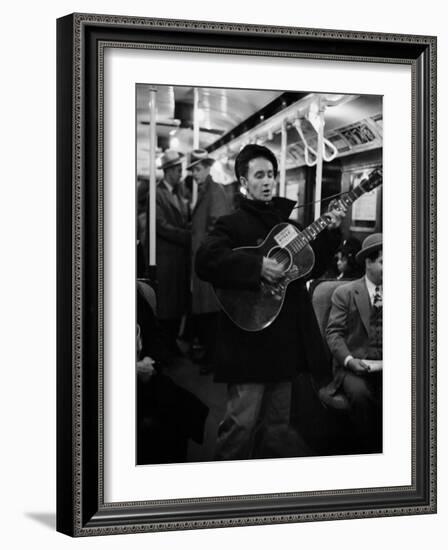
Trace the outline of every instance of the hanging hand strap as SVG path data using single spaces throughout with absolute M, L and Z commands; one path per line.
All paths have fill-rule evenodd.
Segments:
M 313 166 L 317 164 L 317 154 L 315 150 L 309 145 L 303 133 L 300 119 L 296 119 L 293 123 L 299 135 L 302 140 L 304 147 L 304 156 L 305 162 L 309 167 Z M 311 152 L 314 157 L 314 160 L 310 160 L 309 151 Z

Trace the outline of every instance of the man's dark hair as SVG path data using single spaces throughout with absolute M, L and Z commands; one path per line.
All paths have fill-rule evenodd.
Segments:
M 382 253 L 382 248 L 380 248 L 376 250 L 365 256 L 365 260 L 368 259 L 372 262 L 375 262 L 378 258 L 380 254 L 381 251 Z
M 276 178 L 278 171 L 278 164 L 275 156 L 269 148 L 254 144 L 249 144 L 242 149 L 237 156 L 235 162 L 235 173 L 238 183 L 240 180 L 240 176 L 247 177 L 248 169 L 248 165 L 250 161 L 256 158 L 264 158 L 271 162 L 273 167 L 274 175 Z

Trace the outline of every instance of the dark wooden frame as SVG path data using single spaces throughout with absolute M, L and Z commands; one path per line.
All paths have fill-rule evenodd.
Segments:
M 431 37 L 204 22 L 167 20 L 84 14 L 74 14 L 57 20 L 57 158 L 58 303 L 57 494 L 57 530 L 67 534 L 77 536 L 292 522 L 430 513 L 436 510 L 436 218 L 436 37 Z M 151 47 L 162 49 L 326 59 L 353 61 L 410 64 L 412 69 L 412 220 L 412 285 L 413 295 L 412 314 L 412 482 L 410 486 L 352 490 L 253 495 L 153 502 L 124 503 L 104 503 L 102 473 L 102 200 L 102 57 L 105 45 L 130 48 Z

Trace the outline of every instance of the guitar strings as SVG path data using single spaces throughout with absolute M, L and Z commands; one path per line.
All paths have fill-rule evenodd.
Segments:
M 304 207 L 319 203 L 339 197 L 344 197 L 342 196 L 349 194 L 349 190 L 348 192 L 343 192 L 334 194 L 324 198 L 318 199 L 320 200 L 312 201 L 307 203 L 299 204 L 293 207 L 293 211 L 295 209 L 304 208 Z
M 293 207 L 293 210 L 325 201 L 333 199 L 340 197 L 346 197 L 355 190 L 353 188 L 352 190 L 344 192 L 337 193 L 324 198 L 299 205 L 298 204 Z M 282 265 L 286 265 L 290 262 L 289 255 L 284 261 L 285 253 L 281 248 L 279 251 L 275 253 L 272 257 Z M 307 240 L 307 236 L 305 236 L 305 242 L 299 242 L 299 247 L 296 251 L 294 245 L 293 248 L 294 253 L 300 252 L 300 245 L 304 245 L 308 244 Z M 309 228 L 305 228 L 303 231 L 298 233 L 297 235 L 304 234 Z
M 321 202 L 325 200 L 330 200 L 339 197 L 345 197 L 351 192 L 349 191 L 343 192 L 334 194 L 322 199 L 294 206 L 293 210 Z M 282 250 L 280 250 L 270 257 L 274 259 L 279 263 L 286 266 L 290 261 L 288 256 L 285 260 L 284 258 L 285 254 Z M 296 253 L 300 250 L 300 246 L 298 250 L 294 250 L 294 253 Z M 306 228 L 300 233 L 304 233 L 308 228 Z M 309 244 L 306 242 L 298 244 L 305 244 L 303 245 Z

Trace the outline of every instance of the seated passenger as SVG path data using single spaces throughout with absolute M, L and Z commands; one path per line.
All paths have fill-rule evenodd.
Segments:
M 349 238 L 344 240 L 340 247 L 336 253 L 336 264 L 337 272 L 336 279 L 340 280 L 343 279 L 352 279 L 360 277 L 363 272 L 362 268 L 356 260 L 356 255 L 359 251 L 361 247 L 360 242 L 355 238 Z
M 380 452 L 382 445 L 382 258 L 382 234 L 372 234 L 365 239 L 361 249 L 356 256 L 357 261 L 365 263 L 366 276 L 340 286 L 334 292 L 332 298 L 332 306 L 326 330 L 326 337 L 328 345 L 336 363 L 336 374 L 334 380 L 326 389 L 328 399 L 342 389 L 350 405 L 349 413 L 357 436 L 360 449 L 364 452 Z M 325 401 L 325 394 L 319 397 Z
M 170 364 L 173 357 L 170 353 L 169 344 L 160 328 L 154 313 L 155 306 L 154 291 L 146 284 L 139 281 L 137 285 L 137 349 L 136 376 L 137 402 L 136 412 L 137 464 L 178 463 L 187 461 L 188 440 L 192 439 L 199 444 L 203 443 L 205 424 L 209 408 L 194 394 L 177 384 L 168 376 L 161 371 Z
M 170 345 L 170 339 L 159 322 L 155 315 L 156 307 L 156 301 L 154 289 L 147 283 L 139 280 L 137 281 L 136 304 L 137 323 L 140 325 L 141 357 L 151 357 L 155 362 L 156 369 L 159 369 L 172 363 L 175 358 Z
M 358 239 L 349 237 L 342 242 L 335 254 L 332 262 L 328 270 L 318 279 L 314 279 L 307 282 L 307 287 L 311 295 L 313 295 L 314 290 L 320 281 L 332 279 L 341 280 L 350 280 L 361 277 L 363 274 L 363 268 L 356 260 L 356 254 L 360 251 L 361 245 Z

